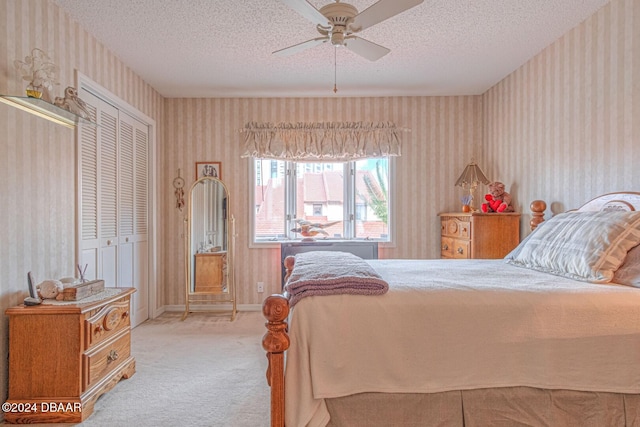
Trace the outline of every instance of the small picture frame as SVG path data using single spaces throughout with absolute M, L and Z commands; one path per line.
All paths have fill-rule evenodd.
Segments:
M 222 180 L 221 167 L 221 162 L 196 162 L 196 180 L 208 176 Z

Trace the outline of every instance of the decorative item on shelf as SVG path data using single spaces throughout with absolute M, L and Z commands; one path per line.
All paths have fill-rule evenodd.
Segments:
M 22 79 L 29 82 L 26 89 L 27 96 L 35 98 L 40 98 L 48 102 L 52 101 L 51 91 L 53 90 L 53 86 L 59 84 L 56 80 L 56 75 L 59 69 L 45 52 L 38 48 L 34 48 L 31 52 L 31 56 L 25 56 L 24 61 L 14 60 L 14 66 L 21 75 Z
M 512 204 L 512 198 L 510 194 L 505 191 L 505 185 L 501 182 L 497 181 L 489 184 L 489 193 L 485 195 L 485 201 L 481 206 L 482 212 L 488 213 L 495 212 L 499 213 L 503 212 L 505 213 L 514 211 Z
M 478 165 L 472 160 L 466 167 L 454 185 L 459 186 L 469 191 L 470 199 L 468 203 L 469 209 L 472 213 L 478 209 L 473 206 L 475 190 L 480 183 L 489 184 L 490 180 L 486 177 Z
M 313 240 L 312 238 L 320 234 L 327 236 L 329 235 L 324 229 L 339 223 L 341 221 L 336 221 L 322 224 L 320 223 L 313 223 L 307 220 L 299 219 L 295 220 L 298 226 L 290 231 L 301 234 L 305 239 L 303 240 Z
M 55 98 L 54 105 L 64 109 L 84 119 L 90 119 L 90 114 L 88 110 L 85 102 L 78 96 L 77 89 L 70 86 L 65 89 L 65 94 L 64 98 L 58 97 Z
M 197 180 L 203 177 L 209 177 L 216 178 L 222 181 L 221 168 L 221 162 L 196 162 L 196 180 Z
M 470 210 L 471 210 L 469 205 L 472 199 L 471 195 L 466 195 L 461 197 L 462 208 L 462 212 L 466 212 L 464 213 L 470 212 Z
M 178 169 L 178 175 L 173 181 L 173 185 L 175 189 L 174 194 L 176 198 L 176 208 L 182 212 L 184 205 L 185 207 L 184 192 L 184 187 L 185 183 L 184 179 L 180 175 L 181 171 L 182 170 Z

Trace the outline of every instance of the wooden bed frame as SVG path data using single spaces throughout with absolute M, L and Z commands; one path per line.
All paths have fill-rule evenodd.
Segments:
M 284 427 L 285 405 L 284 398 L 285 394 L 284 369 L 285 352 L 289 348 L 290 342 L 287 319 L 290 311 L 289 296 L 285 291 L 283 294 L 275 294 L 267 297 L 263 303 L 263 314 L 267 321 L 266 325 L 267 331 L 262 340 L 262 345 L 266 353 L 268 365 L 266 376 L 268 384 L 271 388 L 271 427 Z M 640 210 L 640 192 L 618 192 L 606 194 L 595 198 L 580 207 L 577 211 L 626 210 Z M 535 200 L 530 204 L 531 216 L 530 227 L 532 231 L 544 220 L 544 212 L 548 204 L 541 200 Z M 284 282 L 286 282 L 293 269 L 295 261 L 294 257 L 287 257 L 284 262 L 286 273 Z

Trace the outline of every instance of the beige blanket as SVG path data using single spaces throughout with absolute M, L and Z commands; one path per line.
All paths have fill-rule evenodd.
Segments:
M 365 392 L 425 393 L 461 389 L 520 386 L 554 389 L 640 393 L 640 289 L 617 285 L 589 284 L 508 265 L 501 260 L 377 260 L 369 262 L 389 284 L 389 293 L 379 296 L 338 295 L 305 297 L 293 310 L 290 321 L 291 346 L 288 352 L 285 379 L 286 425 L 291 426 L 325 426 L 329 418 L 323 399 Z

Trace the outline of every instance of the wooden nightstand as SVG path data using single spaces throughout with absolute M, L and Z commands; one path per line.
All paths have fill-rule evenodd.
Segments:
M 7 309 L 6 313 L 9 317 L 9 383 L 7 407 L 3 406 L 5 421 L 12 423 L 80 423 L 92 413 L 94 404 L 99 396 L 113 388 L 121 378 L 128 378 L 135 373 L 135 361 L 131 353 L 130 298 L 135 288 L 121 288 L 117 294 L 100 301 L 82 304 L 82 300 L 70 305 L 58 305 L 18 306 Z
M 441 258 L 476 259 L 497 259 L 505 256 L 519 244 L 519 229 L 520 213 L 489 213 L 476 212 L 472 213 L 440 213 L 441 223 Z

